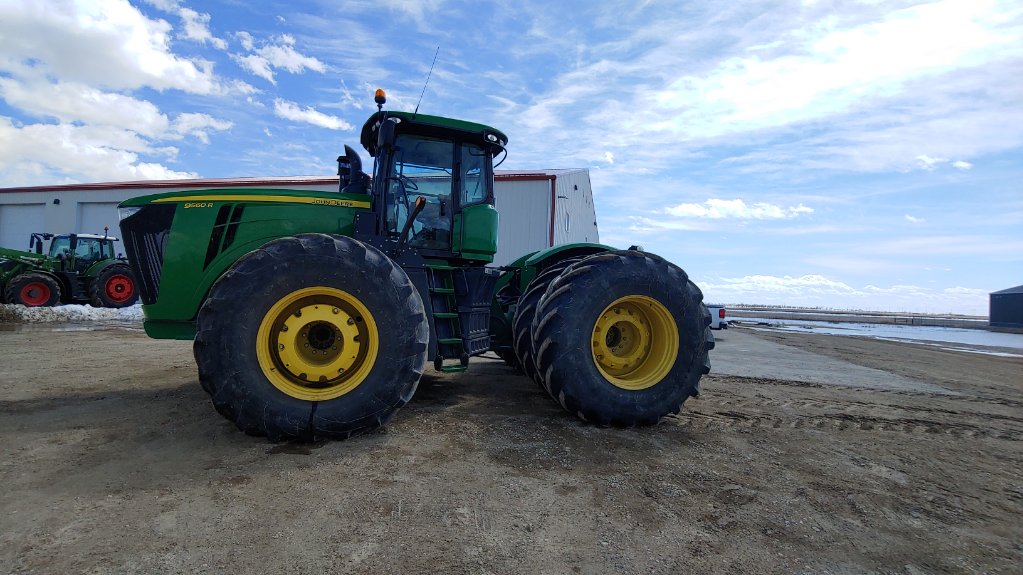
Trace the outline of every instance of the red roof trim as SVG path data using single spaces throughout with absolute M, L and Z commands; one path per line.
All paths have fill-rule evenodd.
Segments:
M 284 184 L 289 185 L 301 184 L 314 185 L 328 184 L 337 185 L 338 177 L 282 177 L 280 178 L 244 178 L 159 180 L 95 183 L 68 184 L 47 186 L 38 186 L 7 188 L 0 188 L 0 193 L 77 191 L 157 188 L 188 188 L 193 187 L 214 188 L 243 186 L 248 187 L 272 187 Z

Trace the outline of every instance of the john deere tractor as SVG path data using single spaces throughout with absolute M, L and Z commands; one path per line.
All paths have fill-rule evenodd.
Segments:
M 598 244 L 570 244 L 524 255 L 508 267 L 490 267 L 497 246 L 498 214 L 494 206 L 494 160 L 505 155 L 506 135 L 493 127 L 456 119 L 384 110 L 385 94 L 377 92 L 378 109 L 361 128 L 361 144 L 373 159 L 372 176 L 363 172 L 360 155 L 348 145 L 339 160 L 338 192 L 273 189 L 226 189 L 164 193 L 130 199 L 119 206 L 125 248 L 139 280 L 146 330 L 151 337 L 192 340 L 200 381 L 218 411 L 248 434 L 268 436 L 272 441 L 344 438 L 383 426 L 413 395 L 428 361 L 440 372 L 465 371 L 470 358 L 492 350 L 532 378 L 569 412 L 595 424 L 617 426 L 649 425 L 679 410 L 686 399 L 697 394 L 700 377 L 709 371 L 708 351 L 714 346 L 701 292 L 675 264 L 638 249 L 620 250 Z
M 121 308 L 132 305 L 139 299 L 133 272 L 123 257 L 115 257 L 114 243 L 118 239 L 107 235 L 31 233 L 29 251 L 0 248 L 0 295 L 5 303 L 14 303 L 32 307 L 56 305 L 60 303 L 87 302 L 97 307 Z M 50 241 L 48 253 L 43 253 L 43 241 Z

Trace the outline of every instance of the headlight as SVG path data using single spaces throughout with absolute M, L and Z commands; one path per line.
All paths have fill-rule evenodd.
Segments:
M 125 219 L 133 215 L 137 212 L 143 208 L 140 207 L 119 207 L 118 210 L 119 220 L 123 221 Z

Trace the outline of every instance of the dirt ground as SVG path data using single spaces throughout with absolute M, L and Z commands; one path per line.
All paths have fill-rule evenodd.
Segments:
M 189 342 L 152 341 L 136 330 L 0 332 L 0 573 L 713 573 L 1019 573 L 1023 558 L 1023 359 L 988 356 L 846 337 L 730 330 L 719 339 L 721 351 L 755 337 L 832 360 L 874 368 L 941 387 L 952 393 L 867 389 L 765 377 L 707 376 L 701 398 L 688 402 L 682 414 L 652 428 L 621 430 L 591 427 L 562 412 L 538 387 L 497 360 L 477 361 L 466 375 L 426 375 L 413 401 L 382 431 L 345 442 L 316 445 L 272 444 L 245 436 L 216 414 L 198 384 Z

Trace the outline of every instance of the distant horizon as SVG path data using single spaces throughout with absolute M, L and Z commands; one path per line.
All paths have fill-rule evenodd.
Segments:
M 947 317 L 952 318 L 975 319 L 989 319 L 989 313 L 982 315 L 957 313 L 953 312 L 936 312 L 896 311 L 819 307 L 810 307 L 792 306 L 781 304 L 754 304 L 732 303 L 723 304 L 715 303 L 710 303 L 706 305 L 724 306 L 726 310 L 733 309 L 754 311 L 763 310 L 769 311 L 771 310 L 826 314 L 830 313 L 839 314 L 857 314 L 887 316 L 894 315 L 923 316 L 939 318 Z

